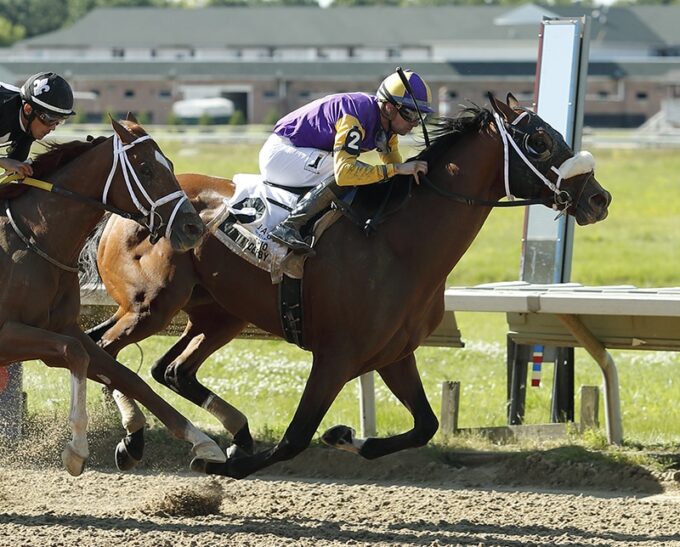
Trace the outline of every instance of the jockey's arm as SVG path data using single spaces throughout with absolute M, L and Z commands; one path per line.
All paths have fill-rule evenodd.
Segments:
M 350 115 L 345 115 L 336 123 L 336 132 L 334 144 L 334 171 L 336 182 L 339 186 L 357 186 L 386 181 L 397 173 L 397 162 L 383 165 L 371 165 L 358 160 L 361 150 L 360 146 L 365 134 L 365 131 L 358 119 Z
M 390 138 L 387 145 L 388 152 L 384 153 L 378 152 L 379 157 L 384 164 L 398 164 L 402 163 L 402 156 L 398 146 L 398 136 L 394 133 Z

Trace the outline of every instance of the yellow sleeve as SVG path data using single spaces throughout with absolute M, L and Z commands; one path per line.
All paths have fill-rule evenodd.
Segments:
M 378 166 L 370 165 L 358 160 L 361 150 L 360 146 L 366 132 L 356 117 L 349 115 L 343 115 L 336 124 L 336 132 L 334 144 L 334 171 L 336 182 L 339 186 L 354 186 L 365 185 L 384 181 L 395 175 L 395 167 L 392 163 Z
M 382 162 L 386 164 L 393 164 L 402 163 L 403 161 L 401 154 L 398 147 L 398 134 L 393 134 L 390 138 L 387 147 L 388 152 L 384 153 L 379 152 L 378 154 Z

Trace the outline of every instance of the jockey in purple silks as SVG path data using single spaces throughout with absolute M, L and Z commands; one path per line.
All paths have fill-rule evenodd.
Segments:
M 289 247 L 297 254 L 313 256 L 315 252 L 299 233 L 306 222 L 326 208 L 341 192 L 342 187 L 366 185 L 385 181 L 397 174 L 409 175 L 426 174 L 428 167 L 425 161 L 411 161 L 404 163 L 398 148 L 398 136 L 409 134 L 420 122 L 415 102 L 423 114 L 432 113 L 430 88 L 417 73 L 406 70 L 405 75 L 415 96 L 407 91 L 398 73 L 393 73 L 382 82 L 376 95 L 361 93 L 334 94 L 314 101 L 292 112 L 277 122 L 273 133 L 263 146 L 259 157 L 260 171 L 266 181 L 279 185 L 295 187 L 316 186 L 302 197 L 288 218 L 270 233 L 272 239 Z M 369 165 L 359 160 L 360 153 L 376 150 L 383 165 Z

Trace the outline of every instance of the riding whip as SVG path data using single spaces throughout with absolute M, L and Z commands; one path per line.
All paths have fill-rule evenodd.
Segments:
M 430 146 L 429 136 L 426 127 L 422 113 L 420 109 L 416 98 L 414 94 L 410 84 L 403 71 L 401 67 L 397 67 L 396 70 L 407 92 L 411 95 L 422 126 L 423 134 L 425 141 L 426 147 Z

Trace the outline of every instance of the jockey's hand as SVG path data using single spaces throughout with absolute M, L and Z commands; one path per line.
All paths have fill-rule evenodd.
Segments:
M 420 160 L 415 161 L 410 161 L 405 163 L 397 164 L 395 170 L 397 174 L 406 175 L 413 175 L 419 185 L 420 181 L 418 176 L 420 173 L 427 174 L 428 170 L 428 166 L 427 162 Z
M 27 163 L 12 159 L 8 158 L 0 158 L 0 167 L 4 168 L 6 172 L 11 173 L 16 173 L 20 174 L 24 176 L 30 176 L 34 173 L 31 165 Z
M 424 161 L 418 160 L 416 161 L 410 161 L 405 163 L 397 164 L 395 170 L 397 174 L 406 175 L 415 175 L 419 173 L 427 174 L 428 170 L 428 164 Z

